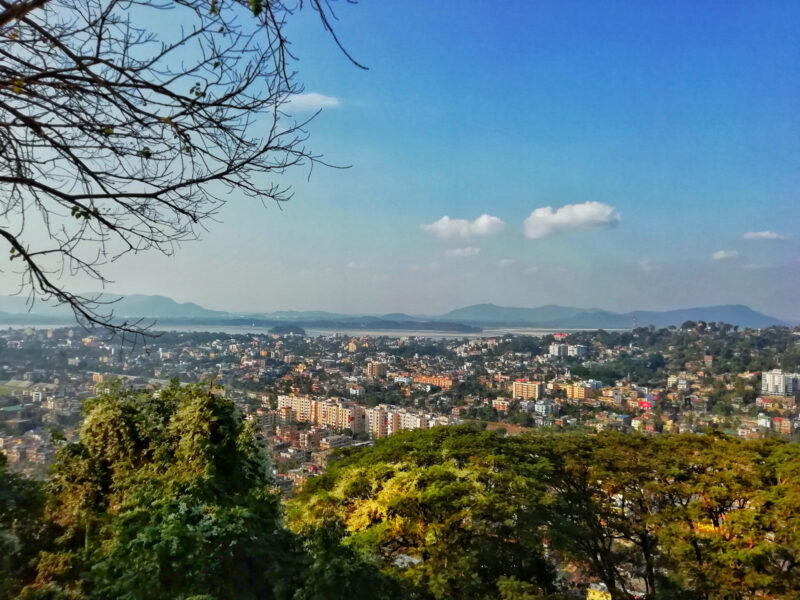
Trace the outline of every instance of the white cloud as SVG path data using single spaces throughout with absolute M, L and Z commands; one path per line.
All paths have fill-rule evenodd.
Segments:
M 538 266 L 531 266 L 526 269 L 526 271 L 527 273 L 534 274 L 539 272 L 540 270 Z
M 365 268 L 364 267 L 364 265 L 360 263 L 352 262 L 348 262 L 346 266 L 349 269 L 357 270 Z
M 749 232 L 745 233 L 743 237 L 747 240 L 785 240 L 788 236 L 776 232 L 770 231 L 757 231 L 755 232 Z
M 481 249 L 476 247 L 465 247 L 461 248 L 457 248 L 449 249 L 445 251 L 445 256 L 453 258 L 473 257 L 480 253 Z
M 607 228 L 615 226 L 620 220 L 620 215 L 613 207 L 596 201 L 590 201 L 586 203 L 565 205 L 555 210 L 550 206 L 535 209 L 524 222 L 525 235 L 530 239 L 539 239 L 561 231 L 570 229 Z
M 503 230 L 505 223 L 497 217 L 486 214 L 484 214 L 472 221 L 461 219 L 452 219 L 448 216 L 444 216 L 433 223 L 420 225 L 422 229 L 432 233 L 441 238 L 448 238 L 457 237 L 466 238 L 474 236 L 490 235 L 498 233 Z
M 337 108 L 340 104 L 339 100 L 335 97 L 312 92 L 290 95 L 283 107 L 289 112 L 313 112 L 325 108 Z
M 638 264 L 641 270 L 646 273 L 653 272 L 661 271 L 662 267 L 658 265 L 653 263 L 648 259 L 641 259 Z
M 515 259 L 505 258 L 498 261 L 498 266 L 502 268 L 508 267 L 516 263 Z
M 746 263 L 742 265 L 742 269 L 748 271 L 759 270 L 768 268 L 768 266 L 763 264 L 755 263 Z
M 718 250 L 712 254 L 712 259 L 717 261 L 724 260 L 732 259 L 738 257 L 739 254 L 738 251 L 732 250 L 729 251 L 725 250 Z
M 435 272 L 439 270 L 442 266 L 437 262 L 433 262 L 428 265 L 416 265 L 412 266 L 410 270 L 413 272 Z

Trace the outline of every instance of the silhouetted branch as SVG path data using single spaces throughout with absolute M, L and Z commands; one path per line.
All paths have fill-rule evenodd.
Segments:
M 283 30 L 288 16 L 304 5 L 271 0 L 253 4 L 248 0 L 168 0 L 161 4 L 149 0 L 0 0 L 0 236 L 10 245 L 11 257 L 20 261 L 23 292 L 70 306 L 80 323 L 135 335 L 146 333 L 140 323 L 117 323 L 102 299 L 69 292 L 63 278 L 81 274 L 105 284 L 101 267 L 125 254 L 154 250 L 170 256 L 180 243 L 196 239 L 206 220 L 213 218 L 229 197 L 237 195 L 279 204 L 292 197 L 289 188 L 275 181 L 289 168 L 322 161 L 305 147 L 307 121 L 296 122 L 282 109 L 291 96 L 302 91 L 288 67 L 291 56 Z M 327 2 L 309 2 L 338 46 L 353 63 L 363 68 L 343 49 L 330 24 L 334 16 Z M 157 24 L 166 20 L 171 24 L 157 35 Z

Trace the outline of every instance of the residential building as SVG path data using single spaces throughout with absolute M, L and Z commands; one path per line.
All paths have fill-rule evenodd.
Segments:
M 441 376 L 415 375 L 413 378 L 414 383 L 419 384 L 436 386 L 442 388 L 443 390 L 447 390 L 451 388 L 453 384 L 453 379 L 449 377 Z
M 762 394 L 781 396 L 792 396 L 800 392 L 800 374 L 794 373 L 784 373 L 780 368 L 762 373 Z
M 575 357 L 579 358 L 584 357 L 588 355 L 588 348 L 584 345 L 568 345 L 567 355 L 570 357 Z
M 368 362 L 366 369 L 366 376 L 370 379 L 380 379 L 385 377 L 387 372 L 387 368 L 385 364 L 378 362 Z
M 543 382 L 534 381 L 530 381 L 526 379 L 517 379 L 512 383 L 511 390 L 513 398 L 527 400 L 532 399 L 536 400 L 543 397 L 545 387 Z

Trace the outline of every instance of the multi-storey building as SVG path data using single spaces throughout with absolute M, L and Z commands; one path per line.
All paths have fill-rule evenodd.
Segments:
M 336 431 L 341 431 L 344 429 L 349 429 L 355 433 L 364 432 L 366 420 L 366 409 L 359 405 L 351 402 L 336 400 L 317 400 L 317 417 L 316 421 L 318 425 L 327 427 Z
M 400 431 L 402 428 L 403 421 L 401 412 L 398 409 L 390 408 L 385 412 L 386 416 L 386 435 L 392 435 Z
M 573 384 L 568 386 L 566 390 L 567 394 L 567 398 L 572 399 L 579 400 L 583 400 L 592 397 L 592 388 L 587 386 L 581 385 L 577 385 Z
M 307 422 L 336 431 L 340 431 L 347 428 L 355 433 L 365 431 L 366 417 L 365 408 L 352 402 L 335 399 L 318 399 L 303 395 L 282 395 L 278 397 L 278 411 L 291 410 L 295 420 L 299 422 Z
M 367 410 L 366 421 L 368 430 L 367 431 L 371 437 L 376 438 L 386 437 L 387 433 L 387 413 L 382 407 L 378 406 L 379 407 L 368 408 Z
M 800 374 L 794 373 L 784 373 L 780 368 L 762 373 L 762 386 L 761 393 L 767 395 L 788 396 L 792 396 L 800 392 Z
M 351 437 L 342 435 L 332 435 L 334 436 L 329 436 L 320 442 L 320 448 L 323 450 L 329 450 L 334 448 L 345 447 L 351 445 L 353 441 Z
M 567 355 L 570 357 L 578 357 L 578 358 L 587 356 L 588 352 L 588 348 L 584 345 L 568 345 Z
M 339 432 L 348 428 L 354 433 L 366 432 L 373 438 L 385 437 L 405 429 L 418 429 L 432 426 L 432 420 L 426 415 L 418 411 L 385 404 L 368 408 L 353 402 L 336 398 L 314 398 L 302 395 L 280 395 L 278 399 L 277 421 L 281 424 L 288 424 L 295 421 L 312 423 L 316 426 Z
M 382 404 L 376 407 L 366 409 L 365 421 L 365 430 L 374 438 L 385 437 L 404 430 L 428 428 L 431 424 L 428 416 L 423 413 L 391 405 Z
M 307 395 L 279 395 L 277 399 L 278 401 L 278 409 L 287 407 L 292 409 L 296 422 L 313 422 L 315 415 L 312 415 L 312 398 Z
M 276 421 L 275 425 L 284 426 L 284 427 L 290 425 L 295 422 L 295 414 L 291 406 L 285 406 L 278 409 L 276 416 Z
M 422 429 L 428 427 L 428 420 L 425 414 L 413 412 L 405 412 L 403 416 L 403 429 Z
M 517 379 L 512 384 L 511 390 L 513 398 L 520 398 L 524 400 L 534 399 L 535 400 L 544 396 L 544 382 L 530 381 L 526 379 Z
M 385 364 L 373 361 L 368 363 L 366 369 L 366 376 L 370 379 L 380 379 L 386 377 L 387 369 Z
M 502 411 L 507 411 L 511 408 L 512 401 L 506 398 L 497 398 L 492 401 L 492 406 L 495 410 Z
M 299 444 L 302 449 L 309 449 L 318 448 L 320 444 L 320 432 L 318 428 L 313 428 L 307 431 L 301 431 L 299 434 Z
M 413 378 L 414 383 L 431 385 L 439 387 L 446 391 L 451 388 L 453 384 L 453 379 L 449 377 L 441 376 L 415 375 Z

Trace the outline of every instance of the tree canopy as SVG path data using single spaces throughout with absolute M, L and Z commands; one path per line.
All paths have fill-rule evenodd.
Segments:
M 154 397 L 114 389 L 89 403 L 79 442 L 62 447 L 46 490 L 48 498 L 44 521 L 50 542 L 39 554 L 36 579 L 22 591 L 22 598 L 121 598 L 162 599 L 200 595 L 211 598 L 289 598 L 295 589 L 299 549 L 281 523 L 279 499 L 272 489 L 269 457 L 250 422 L 244 422 L 232 403 L 198 388 L 181 388 L 175 383 Z
M 467 426 L 408 431 L 377 441 L 373 447 L 342 450 L 323 475 L 309 480 L 297 496 L 284 505 L 274 485 L 270 458 L 255 428 L 231 402 L 207 387 L 173 384 L 156 392 L 131 392 L 115 386 L 87 403 L 79 440 L 61 445 L 50 477 L 41 485 L 14 475 L 0 462 L 0 593 L 21 600 L 281 599 L 304 600 L 393 598 L 507 600 L 557 598 L 593 583 L 603 584 L 614 599 L 664 598 L 709 600 L 800 597 L 800 445 L 773 439 L 745 441 L 718 435 L 640 435 L 531 432 L 512 437 Z
M 569 589 L 576 578 L 604 584 L 613 598 L 705 598 L 800 597 L 798 534 L 800 479 L 796 477 L 798 445 L 769 440 L 747 442 L 720 436 L 666 435 L 652 438 L 619 434 L 539 433 L 508 437 L 463 427 L 406 433 L 380 441 L 373 450 L 349 452 L 323 476 L 311 482 L 290 505 L 290 526 L 302 532 L 332 523 L 340 529 L 343 544 L 358 551 L 365 560 L 377 560 L 387 574 L 410 581 L 438 598 L 538 597 Z
M 543 472 L 548 464 L 526 459 L 523 441 L 463 427 L 446 428 L 396 435 L 367 450 L 352 455 L 306 486 L 302 494 L 291 503 L 290 524 L 300 532 L 330 524 L 345 532 L 343 542 L 367 560 L 377 560 L 388 574 L 409 582 L 437 598 L 495 598 L 500 576 L 513 577 L 535 586 L 535 590 L 552 590 L 553 574 L 543 556 L 541 528 L 546 500 Z

